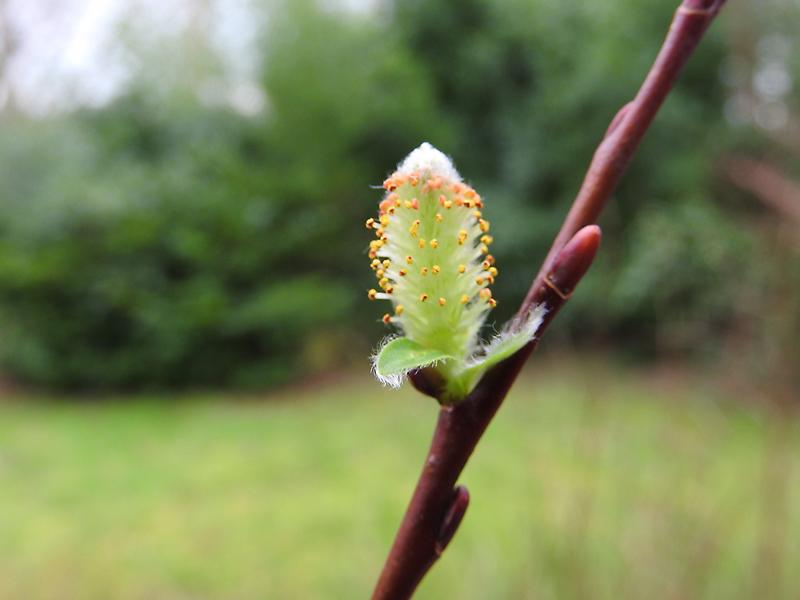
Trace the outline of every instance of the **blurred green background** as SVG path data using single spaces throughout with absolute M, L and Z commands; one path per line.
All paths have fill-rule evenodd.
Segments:
M 66 0 L 0 1 L 0 583 L 1 598 L 366 598 L 413 486 L 431 429 L 436 406 L 409 391 L 387 392 L 369 380 L 366 356 L 386 331 L 365 293 L 372 281 L 363 220 L 376 211 L 380 182 L 409 151 L 426 140 L 444 150 L 486 201 L 500 272 L 493 324 L 501 325 L 524 294 L 574 196 L 597 142 L 617 109 L 632 97 L 654 57 L 678 1 L 601 0 L 578 5 L 550 0 Z M 731 1 L 705 38 L 654 124 L 601 221 L 605 234 L 601 255 L 548 336 L 466 473 L 474 503 L 455 542 L 420 592 L 420 598 L 796 598 L 800 587 L 791 575 L 800 567 L 800 485 L 797 401 L 800 394 L 800 53 L 796 39 L 800 7 L 794 0 Z

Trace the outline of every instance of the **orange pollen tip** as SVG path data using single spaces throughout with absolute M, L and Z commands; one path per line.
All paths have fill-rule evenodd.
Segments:
M 438 240 L 434 239 L 433 238 L 430 242 L 430 247 L 434 249 L 438 248 L 439 242 L 438 244 Z
M 446 302 L 446 300 L 444 297 L 440 297 L 438 300 L 438 304 L 441 306 L 445 306 Z
M 490 298 L 488 301 L 488 305 L 489 304 L 491 308 L 495 308 L 497 306 L 497 302 L 494 298 Z
M 456 206 L 463 206 L 464 202 L 462 198 L 461 197 L 457 197 L 456 196 L 455 201 Z
M 413 186 L 414 186 L 418 185 L 419 181 L 419 176 L 416 174 L 411 174 L 409 177 L 409 183 Z
M 413 198 L 411 201 L 411 208 L 416 210 L 419 209 L 419 202 L 417 198 Z
M 492 296 L 491 290 L 489 288 L 485 288 L 481 290 L 480 289 L 479 295 L 483 300 L 487 300 L 488 301 Z
M 468 189 L 464 191 L 464 195 L 466 198 L 473 199 L 477 196 L 476 192 L 471 188 Z
M 409 209 L 412 208 L 412 204 L 410 200 L 405 200 L 404 203 L 405 208 Z
M 385 324 L 389 324 L 391 321 L 391 315 L 388 314 L 388 313 L 383 315 L 382 320 Z
M 490 245 L 493 241 L 493 237 L 490 235 L 485 235 L 480 238 L 481 242 L 487 245 Z
M 383 214 L 380 218 L 380 223 L 382 227 L 386 227 L 388 226 L 390 221 L 388 216 L 384 215 Z
M 366 220 L 365 225 L 366 228 L 369 229 L 373 228 L 373 227 L 375 223 L 375 219 L 374 218 L 370 218 Z
M 479 225 L 482 232 L 485 233 L 489 231 L 490 226 L 489 222 L 484 219 L 479 219 Z
M 389 284 L 389 280 L 386 278 L 384 277 L 379 280 L 379 286 L 383 288 Z
M 406 276 L 407 274 L 407 270 L 405 269 L 400 269 L 398 272 L 400 276 Z
M 476 284 L 478 285 L 482 285 L 484 282 L 484 278 L 482 277 L 477 277 L 475 280 Z
M 443 205 L 445 209 L 449 209 L 451 208 L 453 203 L 452 200 L 447 200 Z
M 461 296 L 460 301 L 461 304 L 466 304 L 468 303 L 470 298 L 469 297 L 469 296 L 465 294 Z
M 489 261 L 491 264 L 495 264 L 495 258 L 491 255 L 487 255 L 485 258 L 485 260 Z
M 431 189 L 438 189 L 442 186 L 442 182 L 441 178 L 437 177 L 433 177 L 428 181 L 428 185 L 429 185 Z
M 405 257 L 405 260 L 408 265 L 413 264 L 413 257 L 410 255 L 409 255 Z
M 431 269 L 433 274 L 435 275 L 440 273 L 441 269 L 439 265 L 433 265 Z
M 427 301 L 429 297 L 428 294 L 423 293 L 419 296 L 419 300 L 422 302 L 423 302 Z
M 462 274 L 466 271 L 466 267 L 464 264 L 460 264 L 458 267 L 458 273 Z
M 481 211 L 477 210 L 472 215 L 478 219 L 479 219 L 483 216 L 482 215 Z
M 369 300 L 375 300 L 376 298 L 377 292 L 375 289 L 371 289 L 367 292 L 367 296 Z
M 376 272 L 376 277 L 379 279 L 383 278 L 385 274 L 385 271 L 382 269 L 378 269 Z
M 384 291 L 388 294 L 392 294 L 394 290 L 393 286 L 389 285 L 387 285 L 384 289 Z
M 442 193 L 439 197 L 439 202 L 442 206 L 447 199 L 445 195 L 443 194 Z
M 428 273 L 429 269 L 426 267 L 422 267 L 420 270 L 420 275 L 422 276 L 426 276 Z
M 498 270 L 496 267 L 492 267 L 489 269 L 489 273 L 492 277 L 496 277 L 498 274 Z
M 397 305 L 395 308 L 395 313 L 396 315 L 400 315 L 402 314 L 404 310 L 404 306 L 402 305 Z
M 390 260 L 386 259 L 381 263 L 384 269 L 388 269 L 391 263 Z
M 482 266 L 483 270 L 488 270 L 491 268 L 491 264 L 489 261 L 485 260 L 482 262 Z

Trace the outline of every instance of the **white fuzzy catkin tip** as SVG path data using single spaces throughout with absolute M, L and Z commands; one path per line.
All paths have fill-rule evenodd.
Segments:
M 398 165 L 397 173 L 406 174 L 412 173 L 427 174 L 431 176 L 438 176 L 444 179 L 454 182 L 461 182 L 462 179 L 449 157 L 434 147 L 429 142 L 424 142 L 419 147 L 414 150 Z

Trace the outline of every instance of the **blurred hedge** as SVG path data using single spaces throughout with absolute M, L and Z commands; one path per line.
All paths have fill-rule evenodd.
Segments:
M 259 385 L 285 380 L 303 367 L 330 367 L 358 341 L 378 338 L 377 310 L 362 294 L 370 284 L 362 220 L 371 213 L 380 192 L 372 189 L 408 151 L 425 139 L 446 150 L 487 200 L 501 272 L 497 290 L 503 318 L 524 291 L 576 189 L 592 151 L 614 111 L 631 96 L 656 52 L 675 2 L 662 0 L 644 10 L 630 0 L 573 5 L 545 0 L 478 1 L 405 0 L 378 19 L 317 8 L 315 2 L 286 2 L 274 11 L 265 30 L 262 81 L 268 108 L 256 118 L 208 107 L 178 85 L 174 94 L 157 94 L 143 84 L 108 106 L 38 122 L 8 117 L 0 154 L 3 200 L 0 209 L 0 347 L 5 370 L 22 380 L 69 388 L 191 384 Z M 718 75 L 724 55 L 720 29 L 713 28 L 656 123 L 604 219 L 606 234 L 604 253 L 559 329 L 590 339 L 616 338 L 637 349 L 655 350 L 664 338 L 659 319 L 687 325 L 666 339 L 682 352 L 709 347 L 709 330 L 731 323 L 737 277 L 751 252 L 754 237 L 737 225 L 736 213 L 715 199 L 714 161 L 733 145 L 722 117 L 723 91 Z

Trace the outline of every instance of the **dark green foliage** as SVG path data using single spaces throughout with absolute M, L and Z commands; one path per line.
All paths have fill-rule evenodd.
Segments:
M 663 0 L 644 8 L 628 1 L 574 4 L 540 0 L 410 0 L 396 3 L 383 20 L 330 12 L 309 1 L 285 2 L 273 12 L 264 35 L 262 81 L 267 109 L 254 119 L 202 104 L 182 86 L 170 97 L 138 86 L 109 106 L 39 123 L 8 119 L 0 149 L 0 327 L 5 370 L 24 380 L 60 387 L 126 387 L 186 384 L 254 385 L 282 381 L 302 368 L 325 368 L 337 363 L 354 343 L 373 344 L 382 331 L 363 291 L 372 284 L 364 256 L 369 237 L 362 227 L 381 194 L 368 186 L 377 184 L 409 150 L 426 140 L 442 148 L 486 199 L 500 268 L 498 322 L 507 317 L 527 286 L 578 187 L 593 150 L 614 112 L 631 97 L 654 57 L 675 2 Z M 704 350 L 737 316 L 732 306 L 749 276 L 741 275 L 754 243 L 714 178 L 714 163 L 731 147 L 721 110 L 725 97 L 718 75 L 724 54 L 718 27 L 709 35 L 659 117 L 604 218 L 604 252 L 558 328 L 584 338 L 613 336 L 640 349 Z

